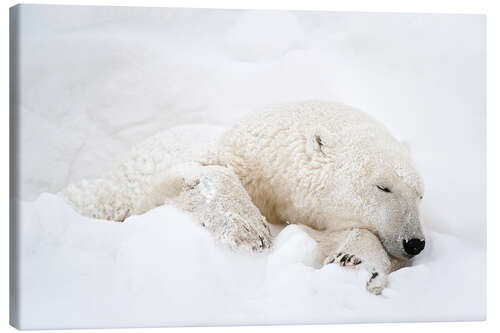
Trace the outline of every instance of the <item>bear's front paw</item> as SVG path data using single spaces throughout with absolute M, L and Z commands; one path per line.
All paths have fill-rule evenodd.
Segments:
M 272 246 L 272 237 L 268 227 L 264 222 L 258 221 L 253 221 L 250 224 L 238 215 L 228 213 L 232 218 L 228 220 L 226 224 L 222 225 L 217 225 L 215 233 L 219 242 L 227 245 L 234 250 L 252 251 L 259 252 L 267 249 Z
M 265 250 L 271 247 L 272 243 L 270 232 L 264 227 L 259 230 L 254 230 L 257 228 L 249 228 L 245 226 L 241 226 L 234 234 L 229 235 L 228 240 L 232 247 L 236 249 L 253 251 L 258 252 Z
M 370 278 L 367 282 L 366 287 L 368 291 L 376 295 L 380 295 L 385 287 L 387 286 L 387 277 L 385 274 L 381 274 L 375 271 L 376 272 L 372 272 L 372 274 Z
M 354 266 L 358 265 L 362 262 L 357 256 L 341 252 L 337 253 L 335 253 L 327 257 L 324 262 L 325 265 L 335 263 L 341 266 Z

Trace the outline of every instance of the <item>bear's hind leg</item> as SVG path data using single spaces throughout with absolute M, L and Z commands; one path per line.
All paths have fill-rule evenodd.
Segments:
M 88 181 L 84 180 L 76 184 L 71 184 L 57 194 L 63 198 L 66 202 L 72 206 L 75 211 L 84 216 L 97 219 L 103 219 L 121 222 L 131 215 L 133 208 L 129 197 L 122 192 L 119 183 L 115 179 L 108 177 Z

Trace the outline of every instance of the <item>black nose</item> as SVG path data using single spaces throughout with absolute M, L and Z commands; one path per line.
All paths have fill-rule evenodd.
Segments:
M 425 246 L 425 242 L 426 241 L 415 238 L 413 239 L 408 240 L 410 241 L 403 240 L 403 246 L 406 253 L 412 256 L 419 254 L 424 248 Z

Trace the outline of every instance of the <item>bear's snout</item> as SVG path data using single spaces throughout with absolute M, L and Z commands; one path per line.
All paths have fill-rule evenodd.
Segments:
M 418 254 L 424 249 L 425 245 L 425 240 L 417 239 L 419 238 L 414 238 L 407 241 L 408 240 L 403 240 L 403 247 L 406 253 L 411 257 L 412 257 Z

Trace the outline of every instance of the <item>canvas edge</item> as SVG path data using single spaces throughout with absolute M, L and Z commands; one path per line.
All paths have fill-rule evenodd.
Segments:
M 19 102 L 19 33 L 19 27 L 20 11 L 21 5 L 18 4 L 9 8 L 9 142 L 9 229 L 9 324 L 17 329 L 21 329 L 19 306 L 19 263 L 18 256 L 19 252 L 18 231 L 18 207 L 15 199 L 18 193 L 18 165 L 18 134 L 19 114 L 18 110 Z

